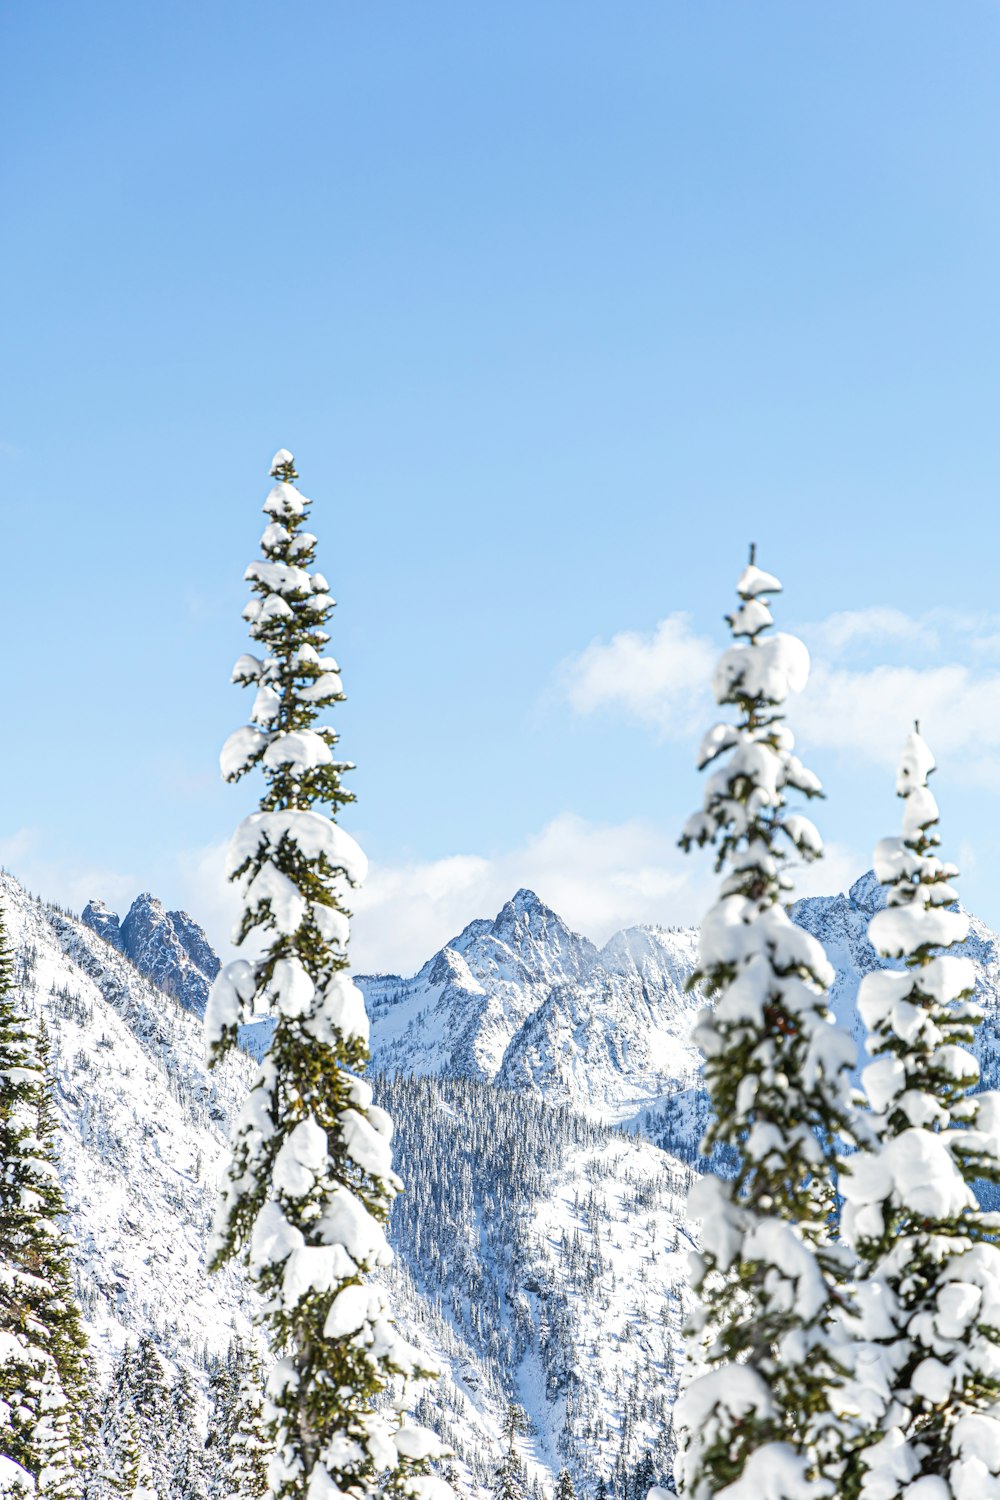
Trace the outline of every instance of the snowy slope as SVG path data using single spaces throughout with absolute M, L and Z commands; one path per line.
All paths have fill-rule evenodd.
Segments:
M 246 1059 L 237 1059 L 210 1077 L 203 1064 L 200 1022 L 146 981 L 126 958 L 80 922 L 29 897 L 11 876 L 0 875 L 0 904 L 14 958 L 17 989 L 29 1013 L 46 1019 L 52 1037 L 64 1186 L 78 1258 L 79 1289 L 96 1354 L 105 1372 L 128 1331 L 150 1329 L 162 1336 L 165 1352 L 187 1364 L 199 1360 L 206 1349 L 223 1354 L 234 1332 L 248 1332 L 249 1299 L 241 1277 L 230 1269 L 206 1280 L 203 1245 L 214 1202 L 219 1159 L 230 1116 L 247 1087 L 252 1068 Z
M 690 930 L 670 931 L 645 926 L 617 933 L 597 956 L 583 984 L 560 984 L 523 1024 L 506 1050 L 496 1081 L 506 1088 L 530 1091 L 553 1102 L 566 1102 L 599 1120 L 633 1120 L 644 1106 L 696 1078 L 699 1056 L 690 1041 L 691 1024 L 702 1001 L 684 991 L 696 960 L 696 934 Z
M 575 1112 L 473 1080 L 384 1080 L 379 1094 L 397 1122 L 398 1161 L 408 1189 L 393 1211 L 393 1238 L 428 1306 L 439 1308 L 457 1345 L 448 1380 L 475 1397 L 482 1410 L 502 1412 L 503 1399 L 515 1399 L 527 1409 L 534 1427 L 524 1452 L 552 1475 L 565 1463 L 578 1481 L 615 1480 L 619 1494 L 643 1463 L 653 1462 L 655 1478 L 669 1473 L 670 1415 L 679 1367 L 687 1252 L 693 1242 L 685 1206 L 691 1172 L 651 1144 L 586 1120 Z M 636 1491 L 644 1495 L 651 1478 L 647 1473 Z

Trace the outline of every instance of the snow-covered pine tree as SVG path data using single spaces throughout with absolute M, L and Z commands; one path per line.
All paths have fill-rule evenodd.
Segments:
M 249 1348 L 244 1351 L 232 1413 L 232 1429 L 229 1441 L 230 1457 L 223 1494 L 226 1500 L 257 1500 L 265 1494 L 267 1486 L 267 1458 L 270 1451 L 264 1420 L 262 1394 L 263 1373 L 260 1359 L 255 1350 Z
M 57 1116 L 53 1098 L 51 1041 L 43 1018 L 38 1023 L 36 1053 L 41 1078 L 36 1099 L 36 1186 L 45 1227 L 33 1265 L 48 1289 L 35 1310 L 40 1327 L 39 1343 L 56 1367 L 45 1378 L 46 1438 L 39 1438 L 47 1454 L 46 1471 L 39 1480 L 40 1492 L 54 1500 L 75 1500 L 81 1493 L 87 1458 L 87 1439 L 84 1409 L 92 1373 L 79 1303 L 75 1294 L 70 1246 L 64 1228 L 66 1205 L 58 1171 Z
M 180 1369 L 169 1392 L 169 1430 L 167 1447 L 171 1494 L 183 1500 L 203 1500 L 207 1495 L 208 1462 L 201 1427 L 198 1397 L 194 1379 L 187 1369 Z
M 285 1352 L 268 1380 L 269 1409 L 275 1452 L 269 1467 L 270 1493 L 285 1500 L 346 1492 L 359 1497 L 387 1487 L 429 1500 L 451 1495 L 445 1483 L 425 1471 L 441 1445 L 385 1404 L 398 1377 L 403 1404 L 409 1380 L 437 1373 L 422 1354 L 402 1341 L 390 1319 L 385 1294 L 367 1278 L 391 1259 L 383 1225 L 400 1183 L 391 1166 L 391 1123 L 358 1073 L 367 1063 L 368 1023 L 361 994 L 347 975 L 348 889 L 365 875 L 366 861 L 357 845 L 332 818 L 352 796 L 341 784 L 346 765 L 334 758 L 336 731 L 316 719 L 343 697 L 338 665 L 326 652 L 331 599 L 323 575 L 311 571 L 317 537 L 302 528 L 310 502 L 298 491 L 292 455 L 283 449 L 273 459 L 261 559 L 246 570 L 254 595 L 243 614 L 264 654 L 239 659 L 233 680 L 257 689 L 250 723 L 229 738 L 220 757 L 223 777 L 232 781 L 259 767 L 265 784 L 259 810 L 241 823 L 230 850 L 229 875 L 240 883 L 243 905 L 235 940 L 267 940 L 259 959 L 229 962 L 215 981 L 206 1012 L 206 1035 L 212 1063 L 235 1045 L 238 1026 L 256 1006 L 272 1009 L 276 1023 L 270 1048 L 235 1128 L 230 1167 L 211 1248 L 213 1268 L 242 1252 L 264 1300 L 264 1327 L 274 1348 Z
M 226 1358 L 215 1363 L 211 1369 L 209 1381 L 209 1419 L 206 1443 L 206 1461 L 213 1500 L 227 1500 L 229 1489 L 228 1475 L 231 1458 L 231 1439 L 235 1423 L 235 1411 L 240 1381 L 239 1372 L 244 1351 L 242 1341 L 237 1337 L 232 1340 Z
M 501 1460 L 496 1471 L 491 1492 L 494 1500 L 527 1500 L 528 1488 L 524 1466 L 517 1447 L 517 1439 L 527 1433 L 529 1429 L 527 1414 L 519 1404 L 511 1402 L 507 1406 L 502 1429 L 503 1448 Z
M 21 1466 L 0 1452 L 0 1500 L 25 1500 L 36 1493 L 34 1480 Z
M 102 1486 L 98 1491 L 101 1500 L 133 1500 L 140 1476 L 141 1446 L 139 1424 L 134 1404 L 134 1383 L 135 1351 L 127 1344 L 115 1364 L 109 1385 L 104 1397 L 97 1443 Z
M 36 1038 L 15 1005 L 12 984 L 12 967 L 5 933 L 0 923 L 0 1452 L 34 1476 L 39 1494 L 49 1500 L 75 1500 L 82 1493 L 81 1434 L 73 1418 L 74 1407 L 62 1379 L 62 1370 L 78 1382 L 82 1377 L 83 1336 L 72 1291 L 70 1271 L 58 1218 L 64 1207 L 56 1173 L 50 1130 L 51 1108 Z
M 128 1397 L 137 1419 L 140 1451 L 146 1469 L 140 1471 L 140 1486 L 151 1489 L 162 1500 L 167 1500 L 171 1483 L 172 1454 L 171 1449 L 172 1429 L 171 1388 L 167 1368 L 154 1339 L 148 1332 L 140 1337 L 126 1373 Z
M 715 725 L 702 740 L 698 766 L 714 765 L 701 811 L 686 823 L 680 846 L 713 844 L 724 877 L 720 897 L 701 925 L 697 975 L 715 1006 L 701 1012 L 695 1035 L 705 1056 L 705 1080 L 713 1112 L 702 1150 L 720 1150 L 733 1173 L 702 1178 L 691 1193 L 691 1211 L 703 1224 L 702 1250 L 692 1258 L 692 1280 L 701 1305 L 692 1332 L 703 1369 L 689 1385 L 675 1412 L 680 1445 L 677 1469 L 683 1492 L 695 1499 L 757 1500 L 764 1493 L 806 1499 L 831 1495 L 839 1448 L 836 1391 L 839 1372 L 831 1331 L 845 1269 L 842 1253 L 833 1243 L 836 1138 L 851 1133 L 848 1078 L 855 1050 L 849 1037 L 833 1025 L 825 994 L 834 974 L 819 943 L 793 924 L 783 903 L 791 883 L 784 866 L 791 855 L 812 861 L 823 852 L 818 831 L 805 816 L 787 811 L 786 793 L 820 796 L 820 782 L 798 761 L 781 710 L 789 693 L 805 686 L 809 665 L 806 647 L 792 635 L 767 633 L 773 622 L 767 598 L 782 588 L 777 579 L 759 569 L 752 558 L 737 583 L 738 607 L 727 619 L 735 642 L 721 657 L 712 679 L 716 702 L 736 708 L 737 721 Z
M 563 1468 L 558 1473 L 555 1500 L 575 1500 L 575 1490 L 572 1479 L 567 1469 Z
M 902 836 L 880 840 L 875 851 L 875 873 L 886 888 L 886 906 L 870 919 L 870 940 L 884 960 L 903 960 L 903 967 L 877 970 L 862 979 L 857 1005 L 869 1032 L 867 1048 L 874 1059 L 863 1071 L 874 1143 L 844 1163 L 842 1232 L 858 1253 L 859 1334 L 867 1346 L 868 1400 L 861 1403 L 870 1423 L 842 1493 L 870 1500 L 986 1500 L 1000 1495 L 1000 1216 L 980 1211 L 973 1188 L 975 1180 L 1000 1181 L 1000 1093 L 969 1094 L 980 1077 L 977 1061 L 968 1049 L 982 1015 L 972 1001 L 976 974 L 970 958 L 947 951 L 965 942 L 968 917 L 955 908 L 954 867 L 939 858 L 938 807 L 927 782 L 935 759 L 917 730 L 906 741 L 897 776 L 897 792 L 904 800 Z

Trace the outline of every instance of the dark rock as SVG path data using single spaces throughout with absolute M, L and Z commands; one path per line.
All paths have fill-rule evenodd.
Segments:
M 166 912 L 161 902 L 147 892 L 136 898 L 123 922 L 99 900 L 89 901 L 82 914 L 83 922 L 130 960 L 143 976 L 194 1014 L 203 1015 L 210 986 L 220 967 L 220 962 L 201 927 L 185 912 Z
M 125 951 L 118 914 L 112 911 L 100 900 L 90 900 L 84 909 L 81 920 L 119 952 Z

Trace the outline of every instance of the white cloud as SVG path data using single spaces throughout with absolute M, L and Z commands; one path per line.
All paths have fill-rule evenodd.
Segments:
M 837 612 L 814 624 L 799 626 L 798 631 L 817 654 L 837 656 L 852 647 L 874 642 L 884 645 L 890 642 L 899 642 L 931 651 L 939 645 L 939 632 L 928 619 L 917 619 L 894 607 L 876 605 L 857 610 Z
M 905 736 L 917 719 L 940 762 L 949 761 L 949 774 L 962 781 L 982 785 L 1000 786 L 1000 674 L 975 673 L 962 663 L 928 668 L 878 667 L 865 671 L 837 668 L 818 661 L 806 689 L 793 711 L 793 723 L 802 744 L 850 752 L 887 766 L 894 765 Z
M 717 651 L 709 639 L 693 634 L 689 615 L 675 612 L 661 621 L 652 632 L 622 631 L 605 643 L 597 640 L 562 664 L 560 676 L 565 694 L 578 713 L 585 714 L 604 706 L 614 705 L 640 721 L 656 723 L 665 734 L 678 738 L 689 733 L 696 722 Z
M 882 765 L 893 765 L 913 721 L 917 718 L 940 759 L 951 758 L 954 777 L 970 784 L 1000 786 L 1000 673 L 982 665 L 984 619 L 937 611 L 918 619 L 890 607 L 877 606 L 839 614 L 800 628 L 813 647 L 815 658 L 807 690 L 789 703 L 789 719 L 803 750 L 833 749 Z M 559 668 L 566 695 L 579 714 L 616 709 L 673 737 L 695 737 L 715 714 L 708 690 L 712 667 L 722 645 L 693 634 L 688 616 L 672 614 L 647 633 L 628 632 L 591 644 Z M 900 664 L 861 666 L 851 660 L 852 651 L 875 644 L 910 658 Z M 947 652 L 952 659 L 927 664 L 927 656 Z

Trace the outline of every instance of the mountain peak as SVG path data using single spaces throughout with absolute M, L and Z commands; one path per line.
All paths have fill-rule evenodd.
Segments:
M 558 914 L 541 900 L 535 892 L 527 888 L 521 888 L 501 908 L 489 929 L 491 937 L 518 949 L 525 941 L 538 942 L 561 949 L 568 943 L 583 944 L 596 956 L 596 949 L 588 940 L 573 932 Z
M 852 885 L 849 892 L 849 898 L 853 905 L 860 910 L 872 914 L 882 909 L 886 903 L 885 892 L 873 870 L 869 870 Z
M 94 898 L 89 900 L 82 913 L 82 921 L 118 951 L 124 952 L 124 942 L 121 932 L 119 916 L 100 899 Z
M 503 918 L 511 914 L 518 917 L 526 916 L 530 919 L 537 917 L 560 921 L 555 912 L 539 899 L 536 893 L 528 888 L 520 888 L 510 900 L 506 902 L 497 917 L 495 925 Z
M 135 898 L 124 920 L 97 899 L 89 901 L 82 914 L 83 922 L 111 945 L 124 954 L 145 977 L 197 1015 L 203 1013 L 210 984 L 221 966 L 202 928 L 185 912 L 167 912 L 161 900 L 149 892 L 144 892 Z

